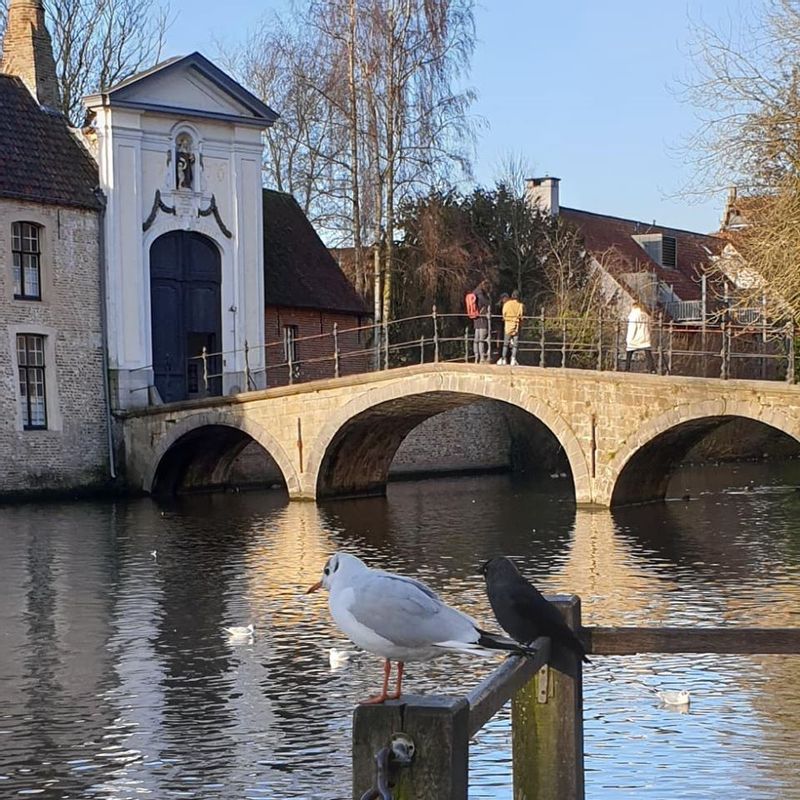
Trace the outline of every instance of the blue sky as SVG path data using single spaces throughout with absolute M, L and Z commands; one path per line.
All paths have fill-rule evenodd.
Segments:
M 692 71 L 688 53 L 694 19 L 728 26 L 740 7 L 729 0 L 588 0 L 494 0 L 483 0 L 476 12 L 478 42 L 469 83 L 479 92 L 473 111 L 487 123 L 478 141 L 475 169 L 477 182 L 491 183 L 504 156 L 512 152 L 525 158 L 536 173 L 560 176 L 562 205 L 698 231 L 716 230 L 724 201 L 724 196 L 698 198 L 682 193 L 692 174 L 681 146 L 696 125 L 695 111 L 679 97 L 679 81 Z M 287 8 L 286 0 L 269 0 L 256 4 L 242 0 L 171 0 L 176 19 L 168 34 L 167 55 L 200 51 L 214 59 L 220 41 L 231 47 L 270 10 Z

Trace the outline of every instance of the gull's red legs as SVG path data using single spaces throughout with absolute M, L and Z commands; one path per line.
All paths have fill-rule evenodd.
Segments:
M 404 662 L 397 662 L 397 677 L 396 690 L 394 694 L 390 695 L 388 699 L 396 700 L 400 698 L 401 694 L 403 674 L 404 674 Z
M 384 666 L 384 674 L 383 687 L 380 694 L 371 696 L 364 700 L 358 702 L 362 705 L 371 704 L 380 704 L 389 699 L 388 690 L 388 686 L 391 670 L 391 662 L 386 658 Z M 398 661 L 398 688 L 402 678 L 402 664 Z M 393 697 L 392 699 L 397 699 Z

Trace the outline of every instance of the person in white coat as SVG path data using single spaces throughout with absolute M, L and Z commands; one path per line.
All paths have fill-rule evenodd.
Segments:
M 625 372 L 629 371 L 633 354 L 638 351 L 644 351 L 648 369 L 652 374 L 656 372 L 652 351 L 650 319 L 638 300 L 634 300 L 627 322 Z

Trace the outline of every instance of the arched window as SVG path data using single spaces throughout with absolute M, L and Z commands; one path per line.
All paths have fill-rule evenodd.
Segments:
M 14 294 L 14 299 L 33 300 L 41 300 L 41 258 L 42 230 L 41 226 L 27 222 L 13 222 L 12 227 L 12 259 Z

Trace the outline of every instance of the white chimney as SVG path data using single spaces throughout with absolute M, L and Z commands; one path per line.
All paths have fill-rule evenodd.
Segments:
M 554 217 L 558 216 L 559 212 L 559 187 L 560 179 L 556 177 L 546 176 L 538 178 L 531 178 L 526 180 L 526 198 L 530 206 L 537 206 L 544 213 Z

